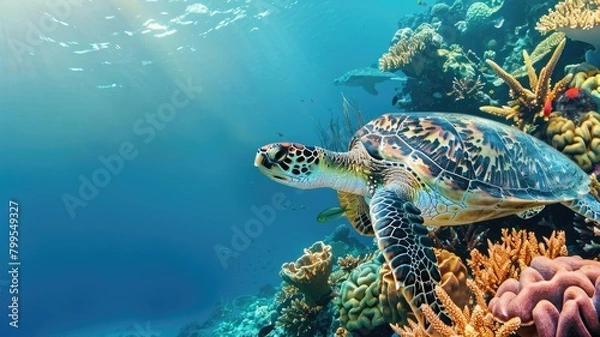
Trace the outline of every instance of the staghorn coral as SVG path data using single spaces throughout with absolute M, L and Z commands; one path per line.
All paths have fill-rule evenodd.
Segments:
M 304 302 L 299 299 L 295 299 L 290 302 L 289 306 L 283 308 L 281 314 L 278 318 L 276 324 L 283 328 L 287 336 L 311 336 L 311 330 L 313 329 L 314 321 L 322 308 L 321 306 L 313 307 Z
M 524 49 L 523 54 L 525 65 L 527 69 L 531 90 L 525 88 L 519 83 L 517 79 L 503 69 L 493 61 L 488 59 L 486 62 L 510 88 L 510 95 L 512 100 L 508 102 L 508 106 L 504 106 L 500 108 L 492 106 L 482 106 L 479 110 L 492 114 L 505 117 L 507 119 L 512 119 L 514 124 L 525 132 L 533 133 L 537 128 L 537 124 L 546 117 L 544 114 L 544 107 L 547 101 L 552 101 L 558 92 L 562 91 L 571 79 L 572 75 L 568 74 L 550 89 L 551 76 L 565 45 L 566 41 L 564 38 L 558 45 L 549 60 L 546 66 L 541 69 L 539 75 L 535 73 L 528 53 Z
M 530 261 L 537 256 L 545 256 L 551 258 L 567 255 L 566 240 L 564 232 L 553 232 L 550 238 L 544 238 L 544 243 L 539 243 L 533 232 L 527 232 L 524 230 L 517 231 L 513 228 L 510 234 L 507 228 L 502 228 L 502 244 L 492 244 L 488 239 L 488 252 L 487 257 L 476 249 L 471 252 L 471 257 L 467 262 L 472 271 L 473 276 L 478 288 L 482 289 L 487 295 L 494 295 L 502 282 L 509 278 L 516 278 L 522 269 L 529 265 Z
M 304 254 L 296 261 L 283 264 L 280 274 L 284 281 L 298 288 L 304 295 L 307 304 L 311 306 L 317 306 L 327 298 L 331 291 L 328 281 L 333 266 L 332 259 L 331 246 L 325 244 L 321 241 L 317 241 L 309 248 L 304 250 Z
M 514 333 L 520 326 L 520 318 L 516 317 L 503 323 L 496 322 L 493 316 L 490 312 L 483 298 L 483 292 L 472 282 L 468 282 L 474 297 L 475 306 L 471 310 L 466 306 L 461 309 L 442 288 L 438 286 L 435 290 L 436 294 L 440 299 L 451 317 L 454 324 L 450 326 L 441 321 L 432 308 L 426 305 L 422 308 L 427 320 L 431 323 L 431 331 L 426 331 L 420 326 L 410 321 L 408 326 L 400 327 L 392 325 L 392 329 L 400 336 L 405 337 L 426 337 L 436 335 L 444 337 L 507 337 Z
M 536 25 L 536 29 L 543 34 L 556 30 L 565 33 L 566 36 L 574 40 L 586 42 L 596 47 L 600 47 L 600 0 L 564 0 L 555 5 L 554 9 L 550 9 L 548 14 L 541 17 Z
M 389 51 L 381 56 L 379 60 L 379 69 L 382 71 L 392 71 L 401 70 L 410 76 L 418 77 L 425 68 L 425 57 L 427 57 L 427 49 L 432 48 L 436 50 L 440 47 L 443 39 L 429 24 L 421 24 L 414 32 L 406 27 L 397 42 L 389 48 Z
M 548 36 L 537 45 L 529 56 L 531 66 L 535 65 L 539 61 L 552 51 L 565 37 L 565 34 L 561 32 L 554 32 Z M 510 72 L 513 77 L 518 78 L 528 76 L 528 68 L 530 69 L 532 68 L 524 65 Z M 494 81 L 494 85 L 500 85 L 502 80 L 499 78 L 499 82 Z
M 551 259 L 544 257 L 536 257 L 531 261 L 531 265 L 523 270 L 519 280 L 513 279 L 506 280 L 498 290 L 497 295 L 489 302 L 489 308 L 497 320 L 505 321 L 519 317 L 522 323 L 518 332 L 522 337 L 535 336 L 561 337 L 574 336 L 595 336 L 600 335 L 600 318 L 598 314 L 600 310 L 600 262 L 582 259 L 576 255 Z
M 591 172 L 600 162 L 600 114 L 595 111 L 589 111 L 581 117 L 573 118 L 565 118 L 559 111 L 552 114 L 545 128 L 545 137 L 547 142 L 577 163 L 585 172 Z

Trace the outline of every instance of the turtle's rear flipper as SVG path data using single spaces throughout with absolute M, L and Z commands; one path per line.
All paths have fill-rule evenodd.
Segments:
M 567 202 L 562 203 L 577 213 L 585 217 L 590 220 L 597 222 L 600 222 L 600 203 L 592 194 L 588 193 L 584 197 Z
M 378 190 L 370 201 L 370 212 L 379 247 L 392 270 L 396 283 L 397 290 L 401 291 L 422 326 L 428 328 L 429 324 L 425 322 L 420 309 L 421 305 L 427 304 L 436 312 L 443 321 L 450 324 L 450 320 L 445 312 L 442 304 L 436 296 L 434 290 L 439 283 L 441 279 L 431 241 L 428 236 L 428 232 L 423 223 L 423 219 L 420 215 L 420 210 L 407 200 L 398 195 L 395 189 L 389 187 Z

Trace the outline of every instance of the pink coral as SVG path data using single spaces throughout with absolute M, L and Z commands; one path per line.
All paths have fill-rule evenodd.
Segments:
M 534 336 L 555 337 L 578 336 L 600 336 L 600 261 L 585 260 L 577 256 L 569 256 L 552 259 L 544 257 L 537 257 L 532 260 L 530 266 L 523 269 L 519 282 L 515 279 L 509 279 L 502 283 L 493 299 L 489 302 L 489 307 L 496 319 L 505 322 L 511 318 L 517 316 L 521 318 L 522 324 L 518 332 L 523 337 Z

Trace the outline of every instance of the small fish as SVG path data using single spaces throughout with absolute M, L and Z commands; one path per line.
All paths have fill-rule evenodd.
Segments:
M 421 0 L 417 0 L 417 4 L 421 6 L 427 6 L 427 3 L 425 1 Z
M 282 133 L 278 132 L 275 134 L 279 137 L 283 137 L 285 135 Z
M 328 208 L 318 214 L 317 219 L 318 222 L 323 223 L 338 219 L 345 215 L 346 209 L 338 206 L 335 206 Z
M 267 336 L 274 330 L 275 326 L 274 324 L 270 324 L 260 329 L 258 333 L 258 337 L 265 337 Z
M 392 105 L 395 106 L 399 99 L 399 96 L 397 95 L 393 97 L 392 100 Z
M 544 117 L 549 117 L 552 111 L 553 107 L 553 103 L 554 97 L 553 95 L 549 95 L 544 103 L 543 112 Z
M 573 87 L 568 89 L 564 92 L 565 97 L 570 100 L 574 100 L 578 98 L 581 90 L 577 87 Z

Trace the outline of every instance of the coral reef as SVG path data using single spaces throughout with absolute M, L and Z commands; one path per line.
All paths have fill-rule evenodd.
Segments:
M 379 60 L 379 69 L 382 71 L 394 71 L 400 69 L 409 76 L 419 76 L 426 67 L 425 60 L 440 47 L 443 39 L 434 29 L 430 24 L 423 24 L 413 31 L 409 28 L 402 29 L 395 34 L 400 37 L 397 42 L 389 48 L 389 51 L 381 56 Z
M 424 337 L 436 335 L 443 337 L 458 337 L 483 336 L 507 337 L 513 334 L 520 326 L 521 321 L 519 317 L 515 317 L 511 319 L 501 323 L 495 321 L 493 316 L 490 312 L 483 298 L 482 292 L 470 281 L 469 286 L 472 290 L 475 300 L 476 305 L 471 310 L 467 307 L 458 306 L 446 292 L 440 286 L 435 289 L 436 294 L 441 300 L 452 319 L 454 325 L 448 325 L 441 321 L 430 306 L 424 306 L 423 311 L 426 318 L 431 324 L 431 331 L 425 331 L 420 325 L 410 322 L 408 326 L 400 327 L 396 325 L 391 327 L 402 337 Z
M 516 317 L 520 318 L 522 324 L 518 334 L 523 337 L 534 336 L 564 337 L 569 336 L 595 336 L 600 335 L 600 319 L 598 313 L 600 309 L 600 262 L 582 259 L 576 255 L 551 259 L 544 257 L 537 257 L 532 260 L 530 266 L 524 269 L 521 274 L 519 280 L 509 279 L 502 284 L 496 295 L 489 303 L 489 307 L 496 319 L 505 322 Z
M 546 65 L 541 70 L 539 74 L 536 74 L 528 54 L 524 49 L 523 56 L 529 79 L 530 89 L 524 88 L 515 77 L 503 69 L 492 60 L 486 60 L 487 63 L 509 87 L 512 100 L 508 102 L 508 106 L 499 107 L 489 106 L 482 106 L 479 110 L 492 114 L 505 117 L 507 119 L 512 119 L 514 124 L 525 132 L 532 133 L 538 129 L 539 124 L 546 119 L 551 111 L 547 111 L 546 105 L 553 100 L 557 93 L 563 90 L 571 79 L 571 75 L 569 74 L 557 82 L 550 91 L 550 86 L 551 76 L 567 41 L 564 38 L 558 45 Z
M 406 299 L 403 289 L 397 289 L 389 265 L 385 263 L 380 253 L 371 260 L 360 265 L 351 272 L 348 278 L 341 286 L 339 294 L 340 321 L 343 327 L 351 332 L 357 331 L 362 332 L 375 330 L 377 327 L 391 323 L 398 324 L 405 324 L 410 320 L 423 322 L 422 316 L 413 312 Z M 453 301 L 465 305 L 468 300 L 466 281 L 467 275 L 466 267 L 456 255 L 444 250 L 436 249 L 435 252 L 440 272 L 442 276 L 440 285 L 445 292 L 449 293 Z
M 600 163 L 600 114 L 595 111 L 590 111 L 577 118 L 565 118 L 560 112 L 553 114 L 549 120 L 545 130 L 545 137 L 548 143 L 576 162 L 584 171 L 589 172 L 593 171 L 597 164 Z
M 574 40 L 581 41 L 591 44 L 598 49 L 600 46 L 600 17 L 597 12 L 600 5 L 600 0 L 564 0 L 555 5 L 554 9 L 550 9 L 548 14 L 541 17 L 536 25 L 536 29 L 542 33 L 546 33 L 554 30 L 562 32 L 568 37 Z
M 539 243 L 533 232 L 528 232 L 524 230 L 517 231 L 513 228 L 509 233 L 509 229 L 502 229 L 502 244 L 494 244 L 488 242 L 488 251 L 486 256 L 476 249 L 471 252 L 471 258 L 467 261 L 468 265 L 471 269 L 475 282 L 478 288 L 483 290 L 488 295 L 494 295 L 500 286 L 507 278 L 517 278 L 522 269 L 529 265 L 533 258 L 539 256 L 545 256 L 551 258 L 567 255 L 566 240 L 564 232 L 555 232 L 548 238 L 544 238 L 544 243 Z
M 283 328 L 291 336 L 310 336 L 315 335 L 311 332 L 314 327 L 314 321 L 322 308 L 321 306 L 313 307 L 315 306 L 310 306 L 305 302 L 299 299 L 293 299 L 287 307 L 283 308 L 281 313 L 277 320 L 277 324 Z
M 326 300 L 331 291 L 328 279 L 332 270 L 333 262 L 333 256 L 331 252 L 331 246 L 325 244 L 321 241 L 317 241 L 309 248 L 304 250 L 304 254 L 296 261 L 283 264 L 280 274 L 284 281 L 297 287 L 304 295 L 307 304 L 311 306 L 317 306 Z

